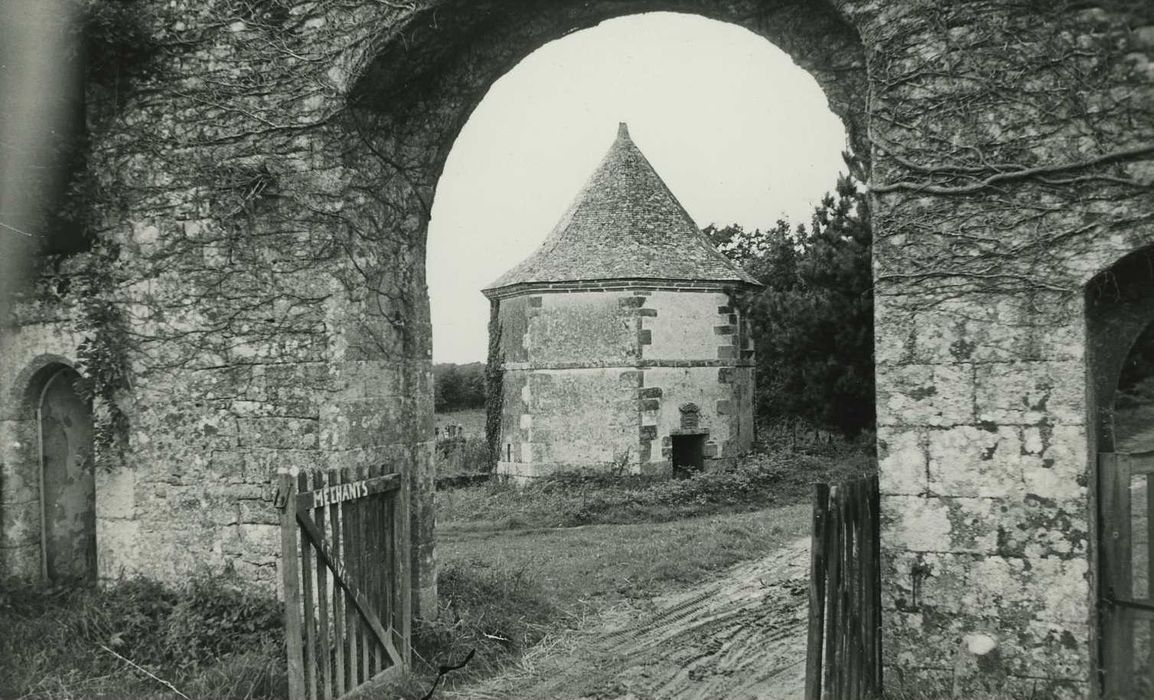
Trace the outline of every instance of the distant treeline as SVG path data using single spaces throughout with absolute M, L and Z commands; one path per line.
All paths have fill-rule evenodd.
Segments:
M 472 409 L 480 409 L 485 407 L 485 363 L 476 362 L 467 364 L 442 363 L 434 365 L 434 407 L 436 412 L 443 412 Z

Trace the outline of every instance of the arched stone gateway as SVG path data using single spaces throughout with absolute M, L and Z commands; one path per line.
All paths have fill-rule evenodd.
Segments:
M 610 17 L 651 10 L 694 12 L 744 26 L 778 44 L 816 77 L 849 130 L 861 177 L 869 182 L 875 237 L 876 341 L 887 683 L 954 686 L 963 694 L 988 686 L 1009 694 L 1087 696 L 1095 686 L 1097 597 L 1092 440 L 1089 424 L 1086 282 L 1120 257 L 1154 240 L 1154 6 L 1144 0 L 926 2 L 915 0 L 552 1 L 362 0 L 315 4 L 154 1 L 141 14 L 156 45 L 115 89 L 93 86 L 89 118 L 103 242 L 87 255 L 112 277 L 101 289 L 121 310 L 122 334 L 100 336 L 127 356 L 125 381 L 107 392 L 124 414 L 125 526 L 101 565 L 172 577 L 198 566 L 229 564 L 257 580 L 273 581 L 276 541 L 265 490 L 275 469 L 387 462 L 408 475 L 413 495 L 414 568 L 420 611 L 430 613 L 433 597 L 430 334 L 423 273 L 424 237 L 437 179 L 456 134 L 493 81 L 539 45 Z M 995 641 L 991 663 L 954 666 L 963 638 L 976 633 Z

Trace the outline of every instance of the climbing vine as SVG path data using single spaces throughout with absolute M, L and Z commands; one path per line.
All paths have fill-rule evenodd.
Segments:
M 94 445 L 98 465 L 108 469 L 121 462 L 127 447 L 129 420 L 121 405 L 131 390 L 129 360 L 131 349 L 131 339 L 123 307 L 116 295 L 113 271 L 120 251 L 114 243 L 102 240 L 90 252 L 84 270 L 77 276 L 80 284 L 76 290 L 76 302 L 79 310 L 77 328 L 85 337 L 77 351 L 79 368 L 86 380 L 81 387 L 85 398 L 93 402 L 94 424 Z
M 910 308 L 978 293 L 1034 298 L 1026 303 L 1055 308 L 1079 293 L 1082 277 L 1071 273 L 1071 261 L 1089 242 L 1154 224 L 1154 215 L 1143 204 L 1154 190 L 1154 176 L 1143 165 L 1154 153 L 1154 143 L 1141 136 L 1154 130 L 1154 116 L 1140 105 L 1149 89 L 1136 55 L 1138 37 L 1128 29 L 1140 6 L 1113 2 L 1092 10 L 1072 2 L 1025 2 L 1009 3 L 989 22 L 975 23 L 964 7 L 942 4 L 920 8 L 910 37 L 935 37 L 912 52 L 874 47 L 870 62 L 875 98 L 873 104 L 875 163 L 868 190 L 879 214 L 877 292 L 899 296 Z M 1075 18 L 1081 31 L 1053 32 L 1054 26 L 1067 26 Z
M 499 313 L 499 300 L 491 300 L 490 317 L 488 328 L 488 350 L 485 371 L 486 390 L 485 394 L 486 416 L 485 434 L 489 453 L 486 467 L 487 471 L 495 471 L 496 465 L 500 460 L 500 443 L 504 396 L 504 372 L 503 368 L 504 358 L 501 352 L 501 338 L 502 332 Z
M 149 3 L 139 0 L 82 0 L 82 20 L 78 25 L 83 35 L 82 40 L 85 46 L 85 64 L 90 81 L 105 87 L 118 87 L 124 79 L 140 71 L 157 52 L 159 46 L 150 30 L 151 10 Z

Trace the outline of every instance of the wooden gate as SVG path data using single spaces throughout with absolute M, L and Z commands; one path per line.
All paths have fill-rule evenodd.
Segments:
M 879 527 L 879 494 L 877 475 L 832 485 L 816 484 L 814 497 L 809 602 L 809 618 L 805 698 L 809 700 L 862 700 L 880 697 L 882 686 Z
M 277 502 L 283 510 L 281 522 L 286 641 L 290 700 L 337 699 L 366 684 L 379 682 L 403 669 L 409 662 L 410 618 L 408 487 L 401 475 L 376 468 L 281 475 Z
M 1099 455 L 1100 564 L 1101 568 L 1100 603 L 1102 682 L 1103 698 L 1154 698 L 1154 590 L 1151 585 L 1154 574 L 1154 452 L 1137 453 L 1104 453 Z

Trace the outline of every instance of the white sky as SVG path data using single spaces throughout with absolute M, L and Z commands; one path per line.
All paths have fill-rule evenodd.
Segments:
M 545 45 L 497 81 L 472 115 L 452 149 L 436 191 L 428 237 L 428 277 L 436 363 L 484 361 L 487 350 L 488 303 L 479 290 L 529 254 L 545 238 L 612 143 L 620 120 L 628 123 L 631 136 L 698 225 L 739 223 L 748 228 L 771 226 L 779 218 L 807 222 L 813 207 L 835 185 L 847 139 L 841 122 L 829 111 L 824 94 L 810 75 L 769 42 L 739 27 L 691 15 L 653 13 L 616 19 Z

